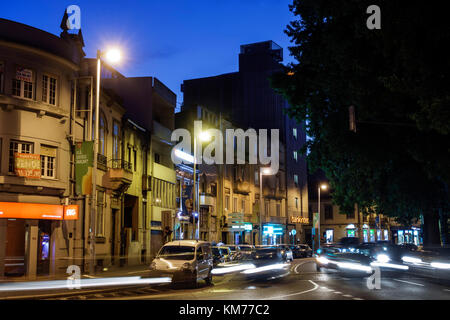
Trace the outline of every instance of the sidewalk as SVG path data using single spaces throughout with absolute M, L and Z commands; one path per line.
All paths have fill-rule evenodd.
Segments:
M 100 270 L 98 269 L 94 275 L 91 275 L 87 272 L 81 274 L 81 278 L 102 278 L 107 277 L 130 276 L 143 276 L 149 272 L 149 264 L 141 264 L 143 265 L 129 266 L 113 266 Z M 69 274 L 60 273 L 56 275 L 51 275 L 37 276 L 33 279 L 30 279 L 25 276 L 13 277 L 5 277 L 2 279 L 0 279 L 0 284 L 5 283 L 19 282 L 38 281 L 65 280 L 69 277 Z

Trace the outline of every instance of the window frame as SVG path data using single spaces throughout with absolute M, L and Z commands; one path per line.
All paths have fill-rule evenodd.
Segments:
M 97 189 L 97 208 L 95 226 L 95 237 L 99 238 L 104 237 L 105 237 L 105 216 L 104 205 L 106 202 L 104 198 L 106 194 L 105 190 Z M 99 232 L 99 226 L 101 226 L 101 232 Z M 101 197 L 99 196 L 102 195 Z
M 56 147 L 44 145 L 44 147 L 49 148 L 55 149 L 55 157 L 48 156 L 40 154 L 41 160 L 41 178 L 46 179 L 56 179 L 57 161 L 57 159 L 58 151 Z M 53 168 L 51 168 L 53 175 L 49 176 L 47 173 L 49 169 L 48 166 L 50 158 L 51 159 L 53 159 Z M 43 174 L 43 170 L 44 172 L 46 174 Z
M 32 71 L 32 81 L 30 82 L 23 80 L 16 79 L 16 77 L 11 78 L 12 82 L 12 92 L 11 92 L 14 97 L 31 101 L 34 101 L 34 97 L 36 86 L 34 79 L 35 75 L 35 71 L 31 68 L 22 67 L 25 69 L 28 69 Z M 31 96 L 30 98 L 25 96 L 25 84 L 31 84 Z M 14 94 L 14 85 L 17 80 L 20 84 L 20 94 L 18 95 Z M 17 66 L 16 68 L 16 73 L 17 71 Z
M 45 103 L 53 106 L 57 106 L 58 96 L 58 78 L 55 76 L 48 73 L 43 73 L 42 76 L 42 94 L 41 101 Z M 55 82 L 54 95 L 54 103 L 50 103 L 51 84 L 51 80 L 52 78 Z M 47 77 L 47 83 L 45 89 L 45 93 L 46 99 L 44 99 L 44 78 Z
M 12 139 L 9 142 L 9 154 L 8 156 L 9 160 L 8 167 L 8 173 L 11 174 L 15 174 L 14 163 L 14 152 L 21 153 L 33 154 L 34 150 L 34 143 L 20 140 L 16 140 Z M 11 153 L 11 144 L 16 142 L 19 147 L 20 144 L 20 151 L 18 146 L 17 151 L 16 152 L 14 147 L 13 151 L 14 150 L 12 154 Z M 31 146 L 29 152 L 24 152 L 23 147 L 23 145 L 27 145 Z M 12 171 L 11 169 L 12 166 Z

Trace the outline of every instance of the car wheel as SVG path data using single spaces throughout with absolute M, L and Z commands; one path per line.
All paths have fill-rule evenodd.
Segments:
M 205 280 L 207 285 L 211 285 L 212 283 L 212 275 L 211 270 L 210 268 L 208 275 L 208 276 Z

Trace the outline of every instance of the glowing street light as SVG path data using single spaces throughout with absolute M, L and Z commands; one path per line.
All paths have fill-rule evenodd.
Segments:
M 319 185 L 318 190 L 318 249 L 320 249 L 321 240 L 320 223 L 320 193 L 321 189 L 325 191 L 328 187 L 327 184 L 323 183 Z M 313 241 L 313 247 L 314 245 L 314 239 Z M 314 248 L 313 249 L 314 251 Z
M 96 222 L 95 224 L 97 206 L 96 205 L 97 201 L 96 196 L 96 182 L 98 154 L 99 126 L 99 108 L 101 91 L 100 93 L 101 70 L 101 58 L 104 57 L 109 63 L 116 63 L 121 60 L 121 52 L 117 49 L 110 49 L 104 52 L 97 50 L 97 63 L 96 86 L 95 124 L 94 141 L 94 154 L 92 176 L 92 186 L 91 205 L 90 228 L 90 258 L 89 271 L 91 275 L 95 273 L 95 230 Z M 92 127 L 92 112 L 91 110 L 90 119 L 91 129 Z

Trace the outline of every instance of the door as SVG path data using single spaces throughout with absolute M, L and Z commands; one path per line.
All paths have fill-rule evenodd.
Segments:
M 111 214 L 111 263 L 113 266 L 115 261 L 116 245 L 116 225 L 117 209 L 112 209 Z
M 21 219 L 8 219 L 7 224 L 6 241 L 5 264 L 5 276 L 19 276 L 25 274 L 25 220 Z
M 204 279 L 208 276 L 209 270 L 209 266 L 210 268 L 208 261 L 209 261 L 210 251 L 208 254 L 208 247 L 204 246 L 201 246 L 197 248 L 197 254 L 198 274 L 198 278 L 200 279 Z

